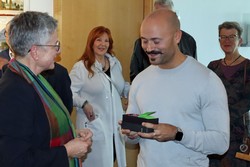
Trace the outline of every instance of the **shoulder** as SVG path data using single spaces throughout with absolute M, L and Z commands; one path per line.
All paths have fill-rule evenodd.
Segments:
M 155 72 L 156 74 L 159 67 L 155 65 L 151 65 L 149 66 L 142 71 L 135 77 L 133 81 L 134 83 L 134 80 L 145 81 L 143 80 L 151 79 L 151 77 L 155 75 Z M 135 81 L 137 82 L 139 81 Z
M 9 53 L 9 49 L 6 49 L 0 52 L 0 57 L 4 58 L 5 59 L 10 60 Z
M 113 62 L 114 64 L 119 63 L 120 65 L 120 62 L 116 56 L 115 55 L 107 54 L 109 53 L 105 54 L 105 55 L 109 60 L 112 66 Z
M 71 78 L 72 80 L 72 76 L 76 76 L 83 75 L 87 74 L 88 72 L 82 60 L 81 60 L 77 62 L 73 65 L 73 66 L 69 74 L 69 75 Z
M 250 61 L 247 57 L 243 62 L 245 67 L 247 71 L 250 71 Z
M 54 69 L 48 70 L 45 71 L 40 74 L 43 75 L 47 80 L 48 81 L 49 81 L 51 85 L 52 83 L 53 82 L 57 82 L 57 80 L 63 80 L 61 79 L 65 78 L 63 79 L 68 78 L 68 72 L 66 68 L 61 65 L 57 63 L 55 63 L 55 65 Z
M 68 70 L 63 66 L 57 63 L 55 63 L 55 68 L 54 66 L 55 74 L 61 76 L 68 77 Z
M 5 75 L 1 78 L 0 83 L 1 92 L 5 91 L 8 92 L 8 96 L 12 97 L 21 96 L 25 96 L 31 93 L 31 92 L 35 93 L 35 90 L 34 90 L 32 85 L 27 82 L 26 80 L 10 70 L 8 67 L 5 72 Z M 17 83 L 19 84 L 16 84 Z
M 245 60 L 247 65 L 250 66 L 250 61 L 247 57 L 246 60 Z
M 34 123 L 34 116 L 37 115 L 41 116 L 40 114 L 44 115 L 44 109 L 42 103 L 42 102 L 39 97 L 39 96 L 31 84 L 30 84 L 23 78 L 17 74 L 7 69 L 4 76 L 0 79 L 0 108 L 2 109 L 0 113 L 1 120 L 5 119 L 5 121 L 12 122 L 19 125 L 27 131 L 31 130 L 25 128 L 33 123 Z M 40 117 L 39 117 L 39 119 L 44 119 Z
M 62 75 L 66 75 L 67 77 L 68 73 L 68 70 L 63 66 L 57 63 L 55 63 L 55 66 L 53 70 L 51 71 L 54 71 L 54 75 L 60 75 L 58 76 Z
M 81 60 L 79 61 L 74 64 L 72 69 L 79 68 L 84 68 L 85 67 L 83 61 Z
M 194 82 L 195 83 L 199 82 L 198 86 L 196 83 L 197 90 L 203 91 L 205 90 L 209 90 L 211 89 L 207 87 L 217 87 L 216 85 L 216 84 L 220 84 L 218 87 L 223 87 L 222 84 L 221 80 L 214 71 L 208 68 L 199 62 L 195 60 L 191 57 L 188 57 L 188 61 L 186 66 L 183 69 L 183 73 L 185 73 L 185 75 L 184 77 L 186 82 L 193 83 L 191 84 L 189 85 L 193 85 Z M 194 75 L 189 75 L 187 74 L 196 74 Z M 193 79 L 190 79 L 191 78 Z
M 211 61 L 208 65 L 207 67 L 211 69 L 215 69 L 214 68 L 218 67 L 218 66 L 221 61 L 221 59 L 219 59 L 217 60 Z
M 182 33 L 182 38 L 185 39 L 190 40 L 195 42 L 195 39 L 188 33 L 182 30 L 181 29 Z
M 63 66 L 60 64 L 55 62 L 55 70 L 63 71 L 67 71 L 67 69 Z
M 205 81 L 212 71 L 209 69 L 204 65 L 193 58 L 194 57 L 187 56 L 187 60 L 184 62 L 182 70 L 183 70 L 183 73 L 196 74 L 192 76 L 188 76 L 188 77 L 192 77 L 194 80 L 199 78 Z
M 139 45 L 140 47 L 141 43 L 141 38 L 137 38 L 139 39 L 136 39 L 135 44 L 135 46 Z

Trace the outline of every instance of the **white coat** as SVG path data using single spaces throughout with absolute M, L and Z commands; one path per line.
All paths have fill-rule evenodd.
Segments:
M 115 140 L 116 157 L 119 167 L 126 167 L 125 147 L 124 136 L 120 132 L 120 127 L 118 121 L 122 119 L 123 110 L 121 100 L 121 96 L 124 90 L 125 86 L 125 82 L 122 73 L 122 68 L 120 63 L 118 59 L 108 54 L 104 55 L 107 57 L 110 63 L 110 72 L 111 78 L 115 86 L 107 79 L 102 71 L 102 67 L 100 63 L 96 61 L 93 66 L 94 76 L 91 78 L 88 77 L 88 72 L 84 65 L 82 61 L 77 62 L 73 67 L 70 73 L 71 83 L 72 81 L 71 87 L 73 95 L 73 103 L 76 108 L 76 128 L 90 128 L 93 133 L 93 141 L 90 153 L 88 153 L 86 158 L 83 162 L 83 167 L 113 167 L 113 135 Z M 90 122 L 88 120 L 81 107 L 86 99 L 92 105 L 95 115 L 96 119 Z

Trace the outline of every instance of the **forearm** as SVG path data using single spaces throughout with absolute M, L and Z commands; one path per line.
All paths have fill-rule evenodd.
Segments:
M 191 131 L 186 129 L 182 129 L 184 134 L 183 139 L 179 142 L 182 144 L 186 147 L 191 149 L 195 151 L 201 152 L 204 154 L 222 154 L 226 152 L 229 146 L 229 134 L 225 132 L 213 131 Z

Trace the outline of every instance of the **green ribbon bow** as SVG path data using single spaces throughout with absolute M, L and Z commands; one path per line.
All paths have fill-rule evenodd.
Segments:
M 150 112 L 146 112 L 142 114 L 141 113 L 138 117 L 140 118 L 149 119 L 154 119 L 156 118 L 152 116 L 150 116 L 156 112 L 154 111 Z

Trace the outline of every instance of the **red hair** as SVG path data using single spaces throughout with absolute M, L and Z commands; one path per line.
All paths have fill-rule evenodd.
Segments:
M 107 51 L 107 53 L 111 54 L 111 56 L 114 52 L 113 51 L 113 41 L 110 30 L 107 28 L 103 26 L 100 26 L 93 28 L 90 32 L 87 39 L 87 42 L 84 53 L 83 54 L 80 58 L 81 59 L 78 59 L 83 61 L 85 66 L 89 73 L 89 77 L 93 77 L 94 73 L 94 72 L 91 68 L 92 66 L 95 62 L 95 57 L 93 47 L 95 40 L 101 36 L 105 33 L 108 35 L 109 41 L 109 47 Z

